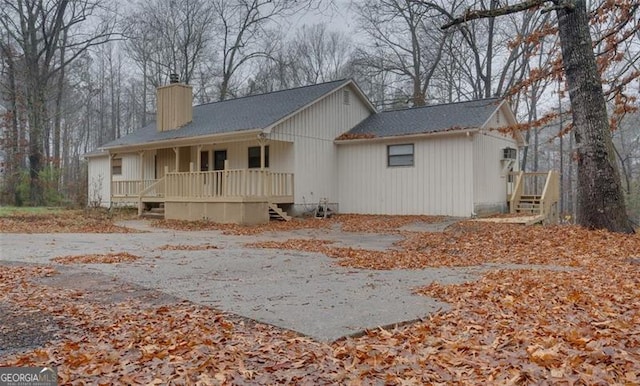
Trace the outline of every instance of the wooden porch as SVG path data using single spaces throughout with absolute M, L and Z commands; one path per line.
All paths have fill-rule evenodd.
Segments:
M 509 179 L 507 195 L 507 199 L 509 206 L 509 216 L 492 218 L 480 219 L 477 221 L 482 221 L 530 225 L 542 223 L 545 224 L 554 224 L 558 222 L 559 218 L 558 202 L 560 197 L 559 188 L 559 174 L 555 171 L 547 172 L 514 172 L 509 174 Z
M 234 170 L 178 172 L 165 172 L 165 176 L 157 180 L 137 180 L 113 181 L 111 185 L 111 198 L 113 203 L 123 203 L 137 205 L 139 215 L 143 214 L 145 207 L 169 202 L 176 203 L 227 203 L 262 202 L 268 204 L 269 212 L 278 214 L 277 204 L 283 204 L 294 203 L 294 173 L 278 172 L 271 171 L 264 169 L 238 169 Z M 280 218 L 287 219 L 286 213 L 281 212 Z

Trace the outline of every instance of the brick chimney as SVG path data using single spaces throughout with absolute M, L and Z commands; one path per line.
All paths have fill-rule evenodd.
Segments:
M 179 79 L 177 74 L 170 74 L 170 84 L 157 88 L 157 112 L 156 121 L 157 131 L 166 131 L 178 129 L 192 121 L 192 86 L 179 83 Z

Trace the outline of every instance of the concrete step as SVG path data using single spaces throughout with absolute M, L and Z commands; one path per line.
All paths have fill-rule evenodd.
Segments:
M 164 212 L 156 212 L 146 211 L 144 212 L 143 212 L 141 217 L 145 218 L 154 219 L 164 219 L 165 217 Z

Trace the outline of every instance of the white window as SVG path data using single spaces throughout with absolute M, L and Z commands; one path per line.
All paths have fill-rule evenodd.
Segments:
M 122 175 L 122 158 L 115 158 L 113 159 L 112 160 L 112 175 Z
M 248 168 L 261 168 L 261 150 L 259 146 L 254 147 L 248 147 Z M 268 145 L 264 147 L 265 149 L 265 157 L 264 161 L 265 163 L 264 167 L 267 168 L 269 167 L 269 147 Z
M 403 144 L 399 145 L 387 145 L 387 163 L 388 167 L 407 166 L 414 166 L 414 144 Z

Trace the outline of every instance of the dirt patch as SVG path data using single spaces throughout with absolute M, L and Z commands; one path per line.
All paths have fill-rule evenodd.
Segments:
M 113 277 L 97 273 L 80 271 L 73 269 L 66 269 L 59 267 L 57 275 L 37 279 L 34 283 L 58 289 L 65 289 L 77 291 L 79 297 L 87 301 L 103 303 L 104 304 L 112 304 L 135 301 L 139 301 L 152 307 L 179 303 L 183 300 L 174 297 L 162 292 L 146 288 L 133 284 L 121 281 Z
M 86 303 L 112 305 L 138 302 L 145 305 L 145 308 L 179 304 L 183 301 L 167 294 L 120 281 L 116 279 L 105 275 L 78 271 L 65 267 L 57 267 L 56 273 L 38 277 L 29 283 L 41 286 L 40 291 L 50 292 L 67 291 L 69 299 L 76 305 Z M 36 349 L 42 347 L 48 343 L 70 336 L 82 336 L 83 332 L 79 328 L 68 323 L 66 317 L 49 312 L 42 308 L 24 301 L 11 301 L 9 295 L 0 304 L 0 357 Z M 5 266 L 16 267 L 16 264 L 3 262 L 0 267 Z M 50 307 L 55 308 L 55 304 Z
M 30 309 L 4 301 L 0 303 L 0 356 L 16 353 L 40 347 L 46 343 L 60 336 L 61 330 L 53 315 L 46 313 L 36 309 Z

